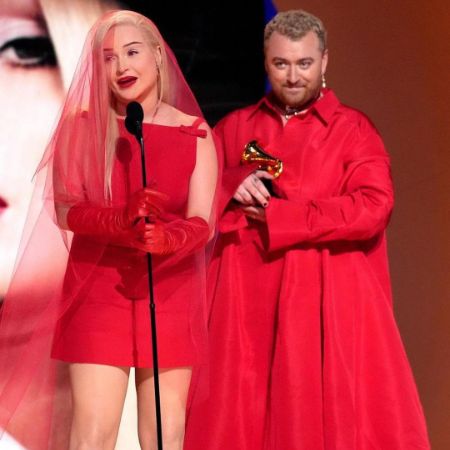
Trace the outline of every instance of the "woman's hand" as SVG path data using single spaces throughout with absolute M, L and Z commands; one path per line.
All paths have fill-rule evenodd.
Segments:
M 131 195 L 124 210 L 124 228 L 127 228 L 133 225 L 141 218 L 148 217 L 151 221 L 155 221 L 160 216 L 164 209 L 164 206 L 168 199 L 167 195 L 149 188 L 144 188 L 138 191 L 137 191 Z
M 208 224 L 205 220 L 199 217 L 192 217 L 187 219 L 179 219 L 167 223 L 159 221 L 152 223 L 147 223 L 140 221 L 137 225 L 127 232 L 128 245 L 151 254 L 166 255 L 181 251 L 185 253 L 195 250 L 205 245 L 208 240 L 210 232 Z

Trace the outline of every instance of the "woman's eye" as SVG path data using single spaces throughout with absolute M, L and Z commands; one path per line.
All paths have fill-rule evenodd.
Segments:
M 128 55 L 131 56 L 137 54 L 138 52 L 139 51 L 133 49 L 128 51 Z
M 52 44 L 48 36 L 38 36 L 36 37 L 23 37 L 14 39 L 6 42 L 0 48 L 0 59 L 2 59 L 8 64 L 18 67 L 32 68 L 37 67 L 53 67 L 57 65 L 56 55 Z

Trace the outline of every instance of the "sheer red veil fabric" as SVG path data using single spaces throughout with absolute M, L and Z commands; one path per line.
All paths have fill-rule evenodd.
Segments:
M 110 182 L 111 177 L 108 150 L 118 135 L 117 119 L 111 106 L 112 98 L 106 82 L 102 41 L 108 31 L 117 24 L 138 22 L 151 32 L 162 52 L 162 63 L 159 84 L 160 99 L 189 115 L 202 117 L 200 109 L 181 72 L 173 54 L 163 40 L 154 24 L 146 18 L 130 11 L 111 11 L 101 18 L 88 34 L 80 60 L 60 115 L 58 123 L 40 164 L 35 179 L 36 186 L 23 236 L 13 279 L 4 302 L 0 325 L 0 444 L 5 430 L 28 449 L 66 448 L 71 417 L 71 403 L 66 364 L 51 358 L 50 354 L 56 321 L 81 291 L 85 281 L 96 266 L 108 243 L 107 239 L 95 241 L 81 258 L 82 262 L 67 282 L 66 267 L 73 238 L 72 233 L 60 227 L 63 216 L 72 205 L 82 202 L 108 207 L 111 203 Z M 192 297 L 190 315 L 192 338 L 198 353 L 198 368 L 206 366 L 205 262 L 210 247 L 189 254 L 189 264 L 195 264 L 197 276 L 191 281 Z M 186 255 L 176 254 L 168 257 L 155 258 L 155 278 L 170 277 Z M 195 385 L 195 370 L 191 391 L 206 388 Z M 213 224 L 214 206 L 209 223 Z M 146 274 L 141 281 L 146 282 Z

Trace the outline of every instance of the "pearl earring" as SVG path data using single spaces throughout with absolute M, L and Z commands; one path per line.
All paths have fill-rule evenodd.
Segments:
M 325 76 L 326 75 L 322 74 L 322 88 L 326 88 L 327 84 L 326 86 L 326 81 Z

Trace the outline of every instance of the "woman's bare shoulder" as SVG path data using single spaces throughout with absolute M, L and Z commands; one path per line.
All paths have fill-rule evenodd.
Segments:
M 158 109 L 158 112 L 154 119 L 154 123 L 165 125 L 176 126 L 190 126 L 194 124 L 199 118 L 199 117 L 192 115 L 187 114 L 172 106 L 165 103 L 162 103 Z

